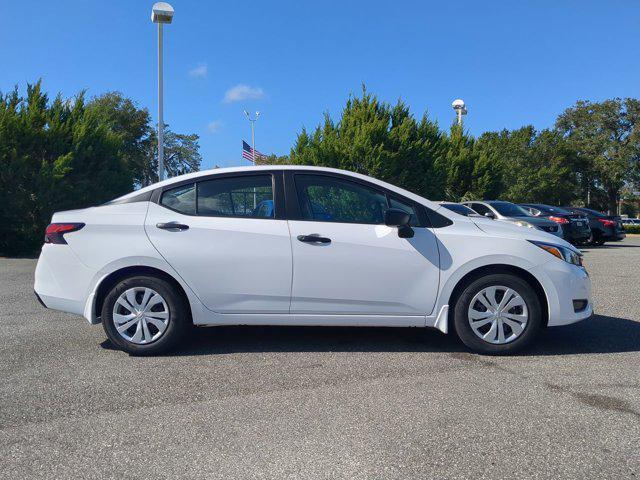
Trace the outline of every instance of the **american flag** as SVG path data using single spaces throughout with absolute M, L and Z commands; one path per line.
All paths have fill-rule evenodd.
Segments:
M 267 157 L 265 155 L 256 150 L 255 153 L 255 159 L 254 158 L 254 152 L 252 147 L 248 143 L 243 140 L 242 143 L 242 157 L 253 163 L 257 160 L 259 160 Z

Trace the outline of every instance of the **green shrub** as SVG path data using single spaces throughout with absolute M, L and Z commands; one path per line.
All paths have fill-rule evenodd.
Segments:
M 631 233 L 632 234 L 640 234 L 640 225 L 624 225 L 624 230 L 627 234 Z

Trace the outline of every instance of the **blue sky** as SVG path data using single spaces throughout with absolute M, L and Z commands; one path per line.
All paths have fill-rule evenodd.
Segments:
M 242 113 L 243 109 L 262 111 L 256 130 L 256 147 L 264 153 L 287 154 L 302 126 L 314 128 L 327 110 L 336 119 L 350 93 L 358 93 L 364 81 L 369 91 L 392 103 L 401 97 L 418 117 L 426 110 L 445 129 L 453 120 L 452 99 L 462 97 L 470 107 L 466 125 L 471 134 L 532 124 L 538 128 L 550 127 L 559 113 L 578 99 L 600 100 L 611 97 L 640 96 L 640 2 L 635 0 L 567 1 L 563 0 L 495 1 L 323 1 L 250 1 L 240 2 L 172 0 L 176 13 L 174 23 L 165 29 L 165 121 L 175 132 L 200 134 L 204 168 L 241 164 L 241 138 L 250 139 L 249 126 Z M 118 89 L 156 116 L 156 30 L 150 19 L 151 2 L 136 0 L 31 2 L 2 0 L 0 12 L 0 89 L 4 91 L 42 77 L 46 91 L 70 96 L 85 88 L 90 96 Z M 56 12 L 49 11 L 46 5 L 55 5 Z

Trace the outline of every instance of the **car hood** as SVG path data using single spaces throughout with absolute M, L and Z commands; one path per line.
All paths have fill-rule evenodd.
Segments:
M 516 222 L 521 221 L 529 223 L 536 226 L 554 226 L 557 224 L 552 221 L 545 218 L 536 217 L 532 216 L 524 216 L 520 217 L 506 217 L 501 220 L 511 222 Z
M 513 218 L 512 221 L 498 221 L 485 218 L 468 217 L 478 228 L 488 234 L 493 235 L 512 238 L 517 238 L 527 240 L 532 240 L 560 245 L 571 249 L 577 251 L 571 244 L 555 235 L 550 234 L 538 229 L 520 226 L 514 223 L 517 219 Z

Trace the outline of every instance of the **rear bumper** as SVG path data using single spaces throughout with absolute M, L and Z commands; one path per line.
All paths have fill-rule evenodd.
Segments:
M 610 230 L 606 230 L 601 233 L 601 238 L 605 239 L 607 241 L 619 241 L 625 238 L 627 234 L 623 231 L 613 231 L 609 229 Z
M 588 227 L 586 228 L 581 228 L 576 226 L 572 226 L 565 229 L 565 239 L 569 241 L 578 242 L 585 241 L 589 239 L 591 235 L 591 231 Z
M 37 263 L 35 274 L 34 291 L 41 304 L 47 308 L 80 315 L 84 314 L 88 286 L 95 273 L 83 264 L 67 245 L 45 244 Z

